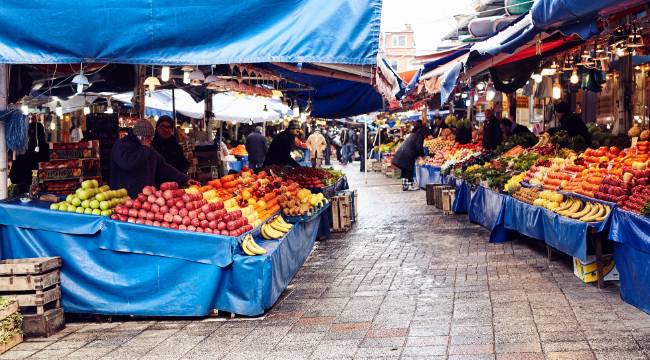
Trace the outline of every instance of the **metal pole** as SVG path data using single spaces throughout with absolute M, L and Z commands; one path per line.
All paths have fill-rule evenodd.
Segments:
M 177 121 L 175 103 L 175 88 L 173 88 L 171 89 L 172 97 L 172 114 L 174 125 L 174 130 L 176 129 L 177 125 Z
M 0 200 L 6 199 L 8 196 L 8 184 L 7 177 L 8 173 L 7 168 L 7 153 L 5 131 L 5 120 L 0 120 Z M 5 64 L 0 64 L 0 110 L 5 110 L 7 107 L 8 97 L 9 73 L 9 65 Z
M 368 165 L 367 152 L 367 130 L 368 126 L 367 121 L 364 120 L 364 180 L 366 185 L 367 183 L 367 169 Z

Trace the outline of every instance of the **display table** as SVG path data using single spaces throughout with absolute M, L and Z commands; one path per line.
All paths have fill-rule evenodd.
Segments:
M 650 236 L 648 232 L 650 228 L 650 219 L 621 209 L 616 207 L 611 216 L 611 224 L 609 238 L 615 242 L 614 258 L 620 275 L 620 293 L 623 300 L 645 311 L 650 313 L 650 272 Z
M 587 262 L 587 246 L 591 229 L 595 233 L 603 233 L 609 229 L 609 217 L 600 223 L 588 223 L 562 216 L 545 208 L 528 204 L 507 195 L 505 200 L 504 219 L 504 225 L 507 229 L 514 230 L 526 236 L 543 241 L 549 246 L 566 254 L 577 258 L 583 262 Z
M 416 165 L 415 170 L 415 179 L 417 183 L 421 189 L 425 189 L 427 184 L 443 184 L 443 179 L 442 175 L 440 171 L 440 167 L 436 167 L 429 165 L 425 164 L 423 165 Z
M 471 186 L 464 180 L 458 179 L 454 179 L 453 185 L 455 188 L 455 197 L 453 202 L 452 207 L 453 212 L 458 214 L 467 213 L 470 207 L 472 196 L 475 194 L 476 190 L 472 190 Z
M 479 186 L 476 191 L 471 197 L 468 209 L 469 220 L 480 225 L 491 231 L 489 242 L 496 243 L 504 242 L 508 240 L 507 231 L 504 225 L 504 211 L 506 195 L 501 194 L 483 186 Z
M 60 256 L 64 262 L 61 270 L 62 306 L 66 312 L 77 313 L 153 316 L 205 316 L 211 312 L 221 291 L 232 288 L 226 281 L 240 281 L 233 275 L 235 259 L 242 258 L 237 238 L 159 228 L 114 221 L 105 217 L 52 211 L 43 208 L 45 203 L 35 201 L 27 205 L 16 203 L 0 203 L 0 259 L 16 258 Z M 276 246 L 280 252 L 275 255 L 273 250 L 264 257 L 272 268 L 282 269 L 282 281 L 275 280 L 273 271 L 255 273 L 266 278 L 254 279 L 258 283 L 273 281 L 272 293 L 250 306 L 258 306 L 262 302 L 267 309 L 277 297 L 272 295 L 281 292 L 290 278 L 300 266 L 311 249 L 316 235 L 313 230 L 320 222 L 320 216 L 307 224 L 300 224 Z M 302 246 L 293 257 L 296 244 Z M 281 246 L 287 240 L 288 251 Z M 271 243 L 263 246 L 272 248 Z

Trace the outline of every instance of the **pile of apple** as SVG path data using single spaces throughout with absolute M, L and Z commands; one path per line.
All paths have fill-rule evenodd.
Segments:
M 227 212 L 222 201 L 209 202 L 203 198 L 202 193 L 188 193 L 184 190 L 179 188 L 178 184 L 174 182 L 166 182 L 161 185 L 159 190 L 152 186 L 145 186 L 140 194 L 134 199 L 128 199 L 122 204 L 117 206 L 111 218 L 115 220 L 167 228 L 231 236 L 239 236 L 253 229 L 240 210 Z
M 80 188 L 76 189 L 75 194 L 68 195 L 65 201 L 49 205 L 51 210 L 74 212 L 81 214 L 106 216 L 110 216 L 113 212 L 114 208 L 128 199 L 127 189 L 111 190 L 107 184 L 100 187 L 98 181 L 93 179 L 83 181 Z

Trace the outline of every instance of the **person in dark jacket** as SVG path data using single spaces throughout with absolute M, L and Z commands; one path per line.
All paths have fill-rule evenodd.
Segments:
M 156 132 L 152 144 L 153 148 L 163 157 L 168 164 L 172 166 L 180 172 L 186 174 L 189 168 L 190 163 L 186 158 L 182 147 L 174 134 L 174 122 L 172 118 L 166 115 L 159 118 L 156 124 Z
M 32 170 L 37 170 L 39 162 L 45 162 L 49 161 L 49 145 L 46 140 L 44 127 L 41 123 L 37 122 L 34 116 L 28 128 L 28 142 L 27 151 L 23 154 L 17 155 L 16 159 L 13 161 L 9 175 L 11 182 L 16 185 L 17 189 L 16 193 L 22 194 L 29 192 L 32 180 Z
M 199 183 L 192 180 L 169 164 L 165 160 L 151 145 L 155 131 L 153 127 L 147 120 L 142 119 L 137 121 L 133 128 L 133 133 L 117 140 L 111 151 L 110 166 L 110 187 L 114 189 L 126 188 L 130 197 L 135 198 L 144 186 L 151 185 L 157 186 L 165 181 L 177 182 L 181 186 L 194 185 Z
M 245 146 L 248 153 L 248 160 L 250 165 L 253 169 L 257 169 L 263 165 L 267 152 L 267 142 L 265 137 L 261 134 L 262 130 L 261 127 L 256 127 L 247 137 Z
M 439 137 L 442 130 L 448 128 L 441 116 L 436 116 L 432 127 L 431 135 L 435 138 Z
M 500 121 L 500 126 L 502 134 L 502 138 L 506 139 L 512 136 L 516 136 L 522 138 L 520 139 L 525 142 L 519 144 L 525 147 L 531 147 L 535 145 L 538 141 L 537 137 L 526 127 L 522 125 L 514 123 L 510 120 L 505 118 Z
M 419 187 L 413 183 L 413 173 L 417 157 L 425 155 L 424 150 L 424 141 L 426 137 L 430 135 L 429 128 L 419 123 L 413 129 L 411 134 L 406 139 L 398 149 L 392 160 L 392 164 L 401 170 L 402 185 L 404 191 L 415 190 L 419 190 Z
M 263 166 L 277 165 L 282 166 L 301 167 L 291 156 L 291 152 L 294 148 L 295 144 L 295 137 L 299 134 L 301 126 L 297 120 L 290 121 L 287 129 L 281 132 L 274 137 L 269 147 L 267 155 Z
M 579 116 L 571 112 L 569 104 L 565 102 L 558 102 L 554 107 L 556 116 L 559 121 L 559 127 L 551 129 L 549 129 L 549 133 L 552 134 L 558 131 L 563 130 L 567 132 L 569 136 L 573 137 L 580 136 L 584 139 L 586 145 L 591 146 L 591 136 L 585 124 Z
M 494 114 L 493 110 L 489 109 L 485 111 L 485 121 L 483 127 L 483 148 L 487 150 L 495 150 L 502 142 L 500 125 L 499 121 Z

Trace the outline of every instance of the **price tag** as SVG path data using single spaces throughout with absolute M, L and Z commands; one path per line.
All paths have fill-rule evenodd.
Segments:
M 37 154 L 40 150 L 39 146 L 36 146 L 34 150 Z
M 633 137 L 631 143 L 631 148 L 635 148 L 637 144 L 638 140 L 638 137 Z

